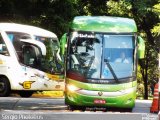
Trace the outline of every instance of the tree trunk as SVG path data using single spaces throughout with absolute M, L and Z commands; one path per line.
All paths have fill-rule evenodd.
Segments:
M 149 50 L 147 48 L 146 53 L 146 59 L 144 60 L 146 60 L 145 64 L 146 62 L 145 67 L 145 73 L 144 76 L 145 74 L 143 81 L 144 79 L 144 92 L 145 90 L 144 95 L 144 99 L 148 99 L 148 72 L 147 74 L 149 61 L 148 55 L 149 57 Z
M 145 58 L 142 62 L 140 59 L 139 63 L 141 67 L 141 72 L 144 84 L 144 97 L 143 95 L 144 99 L 148 99 L 148 73 L 147 75 L 149 61 L 148 54 L 149 54 L 149 50 L 147 48 L 146 53 L 146 60 Z

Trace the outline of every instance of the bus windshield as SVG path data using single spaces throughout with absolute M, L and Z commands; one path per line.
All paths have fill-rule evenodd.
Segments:
M 118 79 L 123 78 L 131 77 L 133 76 L 134 66 L 134 36 L 132 35 L 112 35 L 103 33 L 95 33 L 77 32 L 73 32 L 70 37 L 70 42 L 69 57 L 70 55 L 67 65 L 67 69 L 70 70 L 77 71 L 87 78 L 90 79 L 102 79 L 106 80 L 118 78 Z
M 32 40 L 30 35 L 25 33 L 11 32 L 7 32 L 7 34 L 14 46 L 18 56 L 20 62 L 25 65 L 41 70 L 48 73 L 60 73 L 62 72 L 62 68 L 60 59 L 61 59 L 58 53 L 59 48 L 60 46 L 58 40 L 55 38 L 50 37 L 34 36 L 34 40 L 35 40 L 39 41 L 43 43 L 46 49 L 46 55 L 42 55 L 40 48 L 39 49 L 37 45 L 31 44 L 33 42 L 34 44 L 34 41 L 30 42 L 23 42 L 20 40 L 24 39 L 28 40 Z
M 56 72 L 57 73 L 62 72 L 61 59 L 59 54 L 58 53 L 60 47 L 59 43 L 57 39 L 47 37 L 35 36 L 35 39 L 43 43 L 46 47 L 46 56 L 43 56 L 42 69 L 43 67 L 44 71 L 50 71 L 52 74 L 52 72 Z

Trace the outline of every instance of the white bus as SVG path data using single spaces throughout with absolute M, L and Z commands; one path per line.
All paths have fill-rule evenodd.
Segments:
M 64 90 L 63 66 L 61 61 L 61 57 L 59 55 L 59 48 L 60 50 L 59 42 L 57 36 L 53 33 L 44 29 L 32 26 L 13 23 L 0 23 L 0 97 L 4 96 L 8 96 L 12 91 L 17 91 L 21 97 L 28 97 L 32 95 L 34 91 L 41 91 L 60 90 Z

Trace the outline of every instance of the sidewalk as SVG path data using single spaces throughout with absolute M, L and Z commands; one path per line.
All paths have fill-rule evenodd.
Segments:
M 135 112 L 135 111 L 139 113 L 150 113 L 150 109 L 152 102 L 152 100 L 142 100 L 136 99 L 136 103 L 134 109 L 133 107 L 133 112 Z

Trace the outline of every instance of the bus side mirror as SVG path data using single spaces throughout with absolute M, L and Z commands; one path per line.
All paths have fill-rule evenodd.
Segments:
M 139 36 L 138 37 L 138 57 L 139 59 L 143 59 L 145 54 L 145 43 L 143 39 Z
M 65 53 L 66 46 L 67 42 L 66 44 L 67 38 L 67 33 L 65 33 L 60 40 L 60 53 L 63 57 Z
M 46 45 L 45 47 L 44 43 L 41 42 L 36 40 L 30 39 L 20 39 L 21 42 L 23 42 L 23 44 L 27 43 L 31 45 L 38 46 L 38 47 L 41 51 L 42 55 L 45 56 L 47 52 L 46 51 Z
M 7 46 L 4 44 L 0 44 L 0 54 L 6 55 L 7 54 L 8 54 Z

